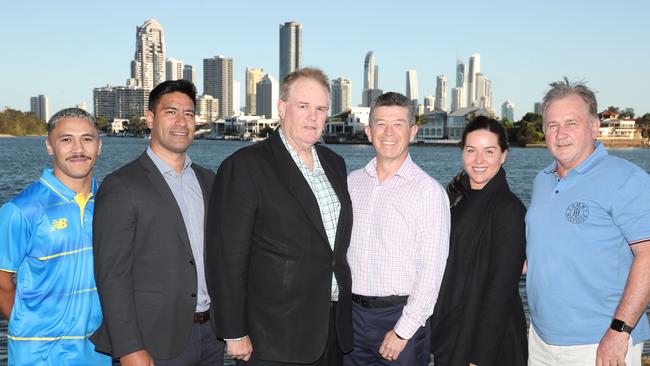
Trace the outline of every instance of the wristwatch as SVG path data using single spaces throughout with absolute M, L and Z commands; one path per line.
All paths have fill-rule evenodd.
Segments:
M 611 323 L 610 328 L 611 329 L 618 332 L 625 332 L 629 334 L 631 334 L 631 333 L 634 328 L 628 325 L 623 321 L 617 318 L 613 319 Z

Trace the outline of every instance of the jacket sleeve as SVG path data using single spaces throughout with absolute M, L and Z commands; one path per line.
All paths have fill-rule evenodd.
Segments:
M 206 277 L 209 292 L 215 315 L 214 323 L 217 337 L 227 339 L 235 339 L 248 335 L 247 316 L 247 291 L 249 258 L 256 214 L 256 197 L 257 191 L 250 173 L 251 166 L 235 156 L 225 160 L 218 169 L 210 197 L 206 227 L 207 236 L 205 249 Z
M 488 267 L 486 286 L 483 290 L 483 298 L 482 305 L 475 330 L 470 358 L 471 362 L 478 365 L 493 365 L 513 310 L 512 307 L 518 293 L 518 286 L 525 257 L 525 208 L 518 200 L 509 200 L 507 204 L 497 209 L 492 222 L 491 235 L 491 249 Z
M 102 308 L 103 316 L 103 322 L 110 340 L 112 351 L 112 357 L 116 358 L 145 348 L 138 325 L 134 300 L 133 271 L 134 237 L 137 223 L 136 212 L 133 206 L 133 200 L 130 194 L 119 177 L 109 175 L 104 180 L 97 194 L 93 218 L 93 245 L 95 278 Z

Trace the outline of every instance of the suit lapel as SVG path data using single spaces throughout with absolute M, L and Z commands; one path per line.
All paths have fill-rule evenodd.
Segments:
M 289 152 L 284 145 L 277 129 L 269 139 L 277 167 L 277 171 L 286 183 L 289 190 L 322 237 L 328 243 L 327 236 L 323 224 L 318 204 L 315 196 L 306 180 L 292 158 Z
M 204 205 L 204 225 L 207 218 L 208 206 L 209 201 L 208 198 L 211 188 L 205 178 L 203 172 L 198 169 L 193 162 L 190 167 L 194 170 L 196 176 L 200 186 L 202 194 Z
M 192 255 L 191 247 L 187 231 L 180 209 L 172 192 L 161 173 L 149 157 L 146 152 L 141 155 L 139 160 L 143 167 L 146 176 L 160 196 L 161 200 L 164 202 L 168 209 L 168 213 L 173 216 L 175 225 L 180 239 L 186 249 Z

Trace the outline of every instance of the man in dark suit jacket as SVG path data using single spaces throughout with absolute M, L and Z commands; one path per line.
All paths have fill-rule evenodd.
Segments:
M 141 156 L 105 178 L 96 198 L 93 231 L 96 280 L 104 317 L 102 325 L 92 337 L 98 351 L 110 354 L 124 365 L 223 365 L 224 342 L 217 340 L 208 321 L 210 313 L 210 299 L 205 281 L 203 261 L 205 215 L 213 173 L 191 162 L 186 153 L 193 140 L 195 128 L 195 105 L 196 89 L 190 81 L 178 80 L 163 82 L 151 91 L 146 119 L 151 132 L 151 145 Z
M 316 144 L 322 134 L 329 104 L 329 84 L 326 76 L 319 69 L 302 69 L 289 74 L 283 81 L 278 106 L 282 126 L 265 141 L 242 149 L 223 161 L 218 171 L 210 201 L 207 230 L 206 261 L 209 292 L 214 302 L 216 333 L 227 341 L 228 354 L 246 365 L 337 365 L 341 363 L 342 353 L 352 349 L 351 311 L 351 278 L 346 256 L 351 230 L 351 205 L 347 187 L 345 163 L 341 157 L 325 147 Z

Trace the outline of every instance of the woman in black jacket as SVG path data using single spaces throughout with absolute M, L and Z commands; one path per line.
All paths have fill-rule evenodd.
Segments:
M 471 121 L 464 130 L 461 142 L 464 170 L 454 178 L 448 187 L 451 206 L 451 228 L 450 251 L 443 280 L 432 320 L 432 349 L 436 366 L 492 366 L 527 365 L 527 344 L 525 315 L 518 289 L 518 284 L 525 258 L 525 207 L 509 188 L 502 165 L 505 161 L 508 149 L 505 131 L 498 121 L 481 116 Z

